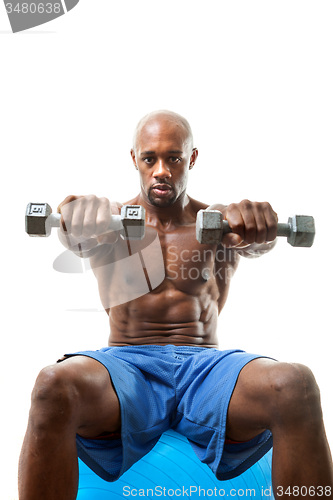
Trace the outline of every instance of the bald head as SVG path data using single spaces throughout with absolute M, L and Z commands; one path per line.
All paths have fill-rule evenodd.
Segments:
M 192 132 L 189 124 L 185 118 L 171 111 L 155 111 L 142 118 L 136 128 L 133 147 L 131 151 L 131 155 L 135 168 L 139 171 L 141 188 L 140 196 L 149 204 L 161 208 L 166 208 L 177 203 L 182 204 L 185 198 L 189 170 L 193 168 L 199 152 L 193 146 Z
M 149 133 L 149 131 L 155 133 L 167 125 L 171 129 L 179 133 L 184 139 L 184 141 L 191 151 L 193 147 L 193 138 L 191 128 L 187 120 L 180 115 L 171 111 L 163 110 L 152 112 L 143 117 L 138 124 L 135 130 L 133 141 L 133 148 L 136 152 L 138 141 L 143 133 Z

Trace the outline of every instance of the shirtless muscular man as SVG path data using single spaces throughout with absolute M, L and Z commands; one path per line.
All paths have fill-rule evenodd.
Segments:
M 78 455 L 98 474 L 106 480 L 115 480 L 152 448 L 165 430 L 172 428 L 186 436 L 201 460 L 210 466 L 217 478 L 223 480 L 240 474 L 263 456 L 273 444 L 272 479 L 276 494 L 292 486 L 307 487 L 305 498 L 332 497 L 333 473 L 331 455 L 324 428 L 318 387 L 310 370 L 303 365 L 285 363 L 237 350 L 222 351 L 218 349 L 217 318 L 226 301 L 230 279 L 241 256 L 261 255 L 273 247 L 277 232 L 277 215 L 268 203 L 244 201 L 227 205 L 214 205 L 208 208 L 220 210 L 234 232 L 224 235 L 221 245 L 200 245 L 195 238 L 195 224 L 197 212 L 208 205 L 192 199 L 186 192 L 189 171 L 195 164 L 199 152 L 193 146 L 191 129 L 187 121 L 173 112 L 159 111 L 145 116 L 137 125 L 131 157 L 140 177 L 140 193 L 126 204 L 142 205 L 146 211 L 146 236 L 141 242 L 125 241 L 118 233 L 106 233 L 114 205 L 107 199 L 94 196 L 69 196 L 58 207 L 62 217 L 61 241 L 72 251 L 89 258 L 98 282 L 101 299 L 109 318 L 110 336 L 107 348 L 66 355 L 60 362 L 41 370 L 34 387 L 28 425 L 19 463 L 19 482 L 20 500 L 75 500 L 78 486 Z M 138 260 L 140 269 L 146 276 L 147 293 L 138 286 L 134 269 L 114 266 L 125 255 L 143 255 L 145 248 L 149 256 Z M 162 277 L 153 286 L 151 277 L 159 274 L 161 261 L 163 269 Z M 136 288 L 132 298 L 128 290 Z M 286 494 L 279 494 L 280 498 L 291 498 Z M 151 243 L 157 239 L 158 248 Z

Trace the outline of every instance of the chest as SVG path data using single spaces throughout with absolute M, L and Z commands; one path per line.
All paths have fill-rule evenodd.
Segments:
M 169 290 L 176 290 L 193 295 L 201 294 L 206 289 L 212 289 L 220 286 L 221 266 L 223 269 L 225 262 L 224 256 L 219 255 L 218 262 L 216 258 L 216 246 L 200 244 L 196 239 L 194 225 L 189 225 L 176 230 L 165 232 L 147 227 L 145 238 L 139 241 L 123 242 L 118 242 L 113 255 L 112 276 L 115 281 L 137 287 L 140 282 L 149 283 L 149 289 L 156 293 Z
M 162 284 L 163 288 L 175 289 L 193 295 L 200 294 L 206 286 L 210 286 L 214 283 L 215 247 L 211 247 L 198 243 L 195 237 L 195 230 L 193 226 L 183 228 L 179 231 L 157 234 L 164 266 L 165 278 Z

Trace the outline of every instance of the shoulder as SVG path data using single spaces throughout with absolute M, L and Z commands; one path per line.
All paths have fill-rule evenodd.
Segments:
M 222 204 L 210 204 L 210 205 L 194 199 L 188 196 L 190 205 L 193 211 L 197 212 L 202 209 L 219 210 L 221 211 L 225 209 L 228 205 Z
M 140 205 L 139 199 L 139 195 L 136 196 L 128 201 L 124 202 L 123 205 Z
M 188 206 L 192 212 L 197 213 L 199 210 L 208 208 L 209 206 L 208 204 L 194 199 L 192 197 L 188 196 L 189 202 Z

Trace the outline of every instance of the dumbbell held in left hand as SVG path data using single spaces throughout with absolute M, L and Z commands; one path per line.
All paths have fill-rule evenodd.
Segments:
M 208 244 L 217 244 L 221 243 L 224 234 L 233 232 L 227 221 L 223 220 L 223 216 L 221 212 L 217 210 L 199 210 L 197 214 L 196 225 L 196 237 L 199 243 Z M 313 216 L 296 215 L 289 218 L 287 223 L 278 223 L 277 232 L 277 236 L 282 236 L 286 237 L 289 244 L 296 247 L 311 247 L 313 243 L 315 235 L 315 227 Z

